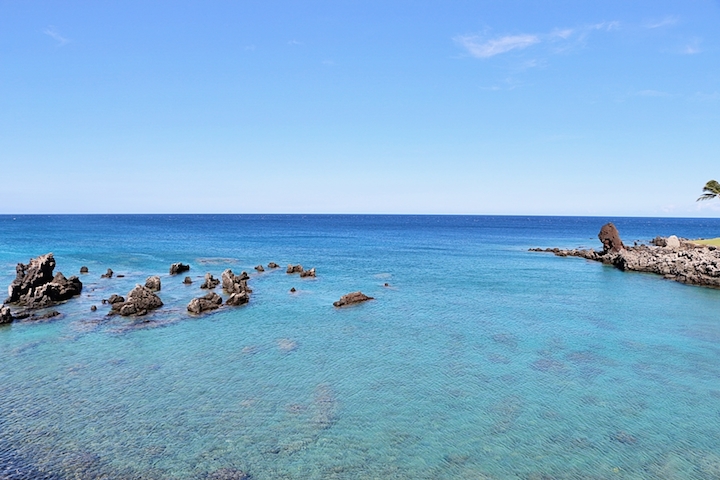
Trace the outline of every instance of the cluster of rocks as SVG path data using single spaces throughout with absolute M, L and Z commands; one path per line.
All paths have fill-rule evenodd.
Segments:
M 4 303 L 25 307 L 30 309 L 47 307 L 68 300 L 82 292 L 82 284 L 77 276 L 72 276 L 68 279 L 60 272 L 53 274 L 56 264 L 52 252 L 30 260 L 29 264 L 18 263 L 16 267 L 16 277 L 8 288 L 8 297 Z
M 0 324 L 5 324 L 21 318 L 44 319 L 60 315 L 57 311 L 41 314 L 30 313 L 30 310 L 51 306 L 81 294 L 82 284 L 76 275 L 66 279 L 62 273 L 53 274 L 55 262 L 52 252 L 32 259 L 28 265 L 20 263 L 16 267 L 17 276 L 8 288 L 9 296 L 0 307 Z M 115 294 L 101 302 L 110 306 L 109 315 L 134 316 L 142 316 L 164 305 L 157 293 L 163 288 L 160 276 L 155 275 L 147 278 L 144 285 L 137 284 L 125 297 Z M 215 278 L 211 273 L 207 273 L 200 288 L 210 290 L 214 289 L 222 283 L 222 289 L 228 296 L 224 303 L 227 307 L 248 304 L 252 291 L 248 286 L 249 275 L 243 271 L 238 275 L 227 269 L 222 274 L 220 279 Z M 210 292 L 202 296 L 191 300 L 187 307 L 188 311 L 195 314 L 217 309 L 223 305 L 223 298 L 215 292 Z M 359 292 L 353 292 L 343 297 L 332 305 L 339 307 L 355 304 L 373 299 Z M 298 274 L 302 277 L 317 277 L 315 268 L 306 270 L 300 265 L 288 265 L 286 272 L 290 274 Z M 170 274 L 175 275 L 188 271 L 191 266 L 181 263 L 173 263 L 170 268 Z M 113 278 L 114 272 L 108 268 L 101 278 Z M 27 308 L 14 313 L 6 304 Z M 276 262 L 269 262 L 267 269 L 281 268 Z M 89 274 L 89 269 L 84 265 L 80 270 L 81 274 Z M 266 270 L 261 264 L 254 268 L 260 273 Z M 186 277 L 182 283 L 191 284 L 193 279 Z M 92 305 L 91 310 L 96 311 L 97 307 Z M 292 287 L 291 292 L 297 291 Z
M 555 248 L 541 249 L 537 248 L 530 251 L 550 252 L 562 257 L 573 256 L 595 261 L 614 266 L 620 270 L 652 273 L 662 275 L 666 278 L 684 283 L 703 286 L 720 287 L 720 251 L 716 247 L 696 244 L 673 235 L 669 237 L 656 237 L 652 242 L 652 246 L 641 245 L 629 247 L 624 245 L 616 228 L 611 222 L 603 226 L 598 236 L 603 245 L 603 251 L 597 251 L 590 249 L 561 249 Z

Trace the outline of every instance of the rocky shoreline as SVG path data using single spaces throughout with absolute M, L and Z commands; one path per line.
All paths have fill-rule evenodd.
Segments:
M 692 285 L 720 288 L 720 251 L 714 246 L 699 245 L 685 239 L 680 239 L 673 235 L 669 237 L 657 237 L 651 241 L 651 245 L 643 245 L 625 246 L 620 238 L 618 230 L 611 222 L 603 226 L 598 236 L 604 247 L 601 251 L 587 249 L 533 248 L 529 251 L 551 253 L 561 257 L 579 257 L 613 266 L 620 270 L 650 273 L 661 275 L 666 279 Z

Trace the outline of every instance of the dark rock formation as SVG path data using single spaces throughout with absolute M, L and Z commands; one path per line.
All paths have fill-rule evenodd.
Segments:
M 612 249 L 617 245 L 623 245 L 619 238 L 603 245 L 603 251 L 597 251 L 586 249 L 560 249 L 556 248 L 538 249 L 531 249 L 531 251 L 549 252 L 561 257 L 573 256 L 601 262 L 615 267 L 621 270 L 654 273 L 679 282 L 703 286 L 720 287 L 720 250 L 710 246 L 696 245 L 673 236 L 666 238 L 658 237 L 651 242 L 661 246 L 642 246 L 624 247 L 617 250 Z
M 280 267 L 277 263 L 273 262 L 271 262 L 268 264 L 268 268 L 273 269 L 280 268 Z
M 112 305 L 113 304 L 125 302 L 125 298 L 121 296 L 116 294 L 112 294 L 106 301 L 107 303 Z
M 114 273 L 112 269 L 108 268 L 106 273 L 101 275 L 101 278 L 112 278 Z
M 249 302 L 249 295 L 247 291 L 243 291 L 238 293 L 232 293 L 228 299 L 226 300 L 225 304 L 229 306 L 237 306 L 245 304 Z
M 193 283 L 191 277 L 187 276 L 186 276 L 183 281 L 184 284 L 188 285 Z
M 286 274 L 302 273 L 303 269 L 302 265 L 295 265 L 289 264 L 286 270 Z
M 119 301 L 123 298 L 115 295 L 112 303 L 109 298 L 108 302 L 111 303 L 111 313 L 118 313 L 123 316 L 135 315 L 140 316 L 147 314 L 151 310 L 157 309 L 163 306 L 163 302 L 153 291 L 146 287 L 141 285 L 137 285 L 134 289 L 129 292 L 125 301 Z
M 608 223 L 603 225 L 598 235 L 598 237 L 603 245 L 603 253 L 614 252 L 619 252 L 625 248 L 617 230 L 613 223 Z
M 206 273 L 205 278 L 203 284 L 201 284 L 200 288 L 203 289 L 214 289 L 218 285 L 220 284 L 220 280 L 216 279 L 212 274 L 208 273 Z
M 222 286 L 223 290 L 230 294 L 234 293 L 251 292 L 247 285 L 247 281 L 249 277 L 247 273 L 243 271 L 238 275 L 234 274 L 231 269 L 227 269 L 221 274 L 222 282 Z
M 302 271 L 300 272 L 300 276 L 301 278 L 310 277 L 316 277 L 316 272 L 315 268 L 310 268 L 312 269 Z
M 182 273 L 190 270 L 190 266 L 179 262 L 177 263 L 173 263 L 170 268 L 170 275 L 174 275 Z
M 11 312 L 10 308 L 5 306 L 0 306 L 0 324 L 7 324 L 11 323 L 14 319 Z
M 68 279 L 60 272 L 54 275 L 55 262 L 52 252 L 30 260 L 28 265 L 20 263 L 16 266 L 16 278 L 8 288 L 9 296 L 5 302 L 25 306 L 29 308 L 39 308 L 49 306 L 67 300 L 81 293 L 82 285 L 78 277 L 73 276 Z
M 195 314 L 199 314 L 205 311 L 218 309 L 222 303 L 222 299 L 219 295 L 214 292 L 210 292 L 202 297 L 191 300 L 187 307 L 188 311 Z
M 149 277 L 148 277 L 145 283 L 145 287 L 155 292 L 160 291 L 161 289 L 161 281 L 159 276 L 151 276 Z
M 91 311 L 93 312 L 97 311 L 97 307 L 96 305 L 92 305 L 90 308 Z
M 89 270 L 87 266 L 82 266 L 80 269 L 80 273 L 82 274 L 86 274 L 89 273 Z
M 292 287 L 290 290 L 291 293 L 295 293 L 296 291 L 295 287 Z
M 264 272 L 265 270 L 263 266 L 262 265 L 258 265 L 254 267 L 255 270 L 259 272 Z
M 334 307 L 341 307 L 354 304 L 360 303 L 368 300 L 372 300 L 374 298 L 366 295 L 359 291 L 357 292 L 353 292 L 346 295 L 342 296 L 340 300 L 333 303 Z

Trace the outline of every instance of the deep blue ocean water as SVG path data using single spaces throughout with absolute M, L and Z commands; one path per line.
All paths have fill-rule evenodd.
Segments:
M 82 296 L 56 307 L 63 315 L 47 322 L 16 322 L 0 329 L 0 479 L 185 479 L 232 478 L 230 472 L 245 471 L 255 479 L 720 479 L 720 290 L 686 286 L 648 274 L 624 273 L 598 263 L 526 251 L 532 247 L 600 247 L 596 234 L 608 219 L 616 223 L 626 244 L 672 234 L 689 238 L 720 236 L 720 219 L 612 218 L 460 216 L 186 215 L 98 216 L 0 216 L 0 285 L 11 283 L 17 263 L 53 251 L 59 270 L 69 277 L 88 265 Z M 190 299 L 203 294 L 198 285 L 207 271 L 218 277 L 225 268 L 250 272 L 251 303 L 195 317 L 184 311 Z M 155 273 L 161 276 L 163 308 L 141 319 L 109 317 L 101 300 L 113 293 L 123 294 Z M 317 279 L 302 279 L 279 270 L 256 274 L 252 267 L 270 262 L 317 267 Z M 341 310 L 331 306 L 341 295 L 359 289 L 376 300 Z M 191 286 L 167 274 L 171 262 L 190 263 Z M 125 278 L 100 279 L 108 267 Z

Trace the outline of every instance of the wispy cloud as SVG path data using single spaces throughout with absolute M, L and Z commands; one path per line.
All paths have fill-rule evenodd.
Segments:
M 521 50 L 542 43 L 556 43 L 563 42 L 570 45 L 580 43 L 593 31 L 609 31 L 618 29 L 621 24 L 616 21 L 604 22 L 573 28 L 557 28 L 546 34 L 522 34 L 508 35 L 491 38 L 478 34 L 458 35 L 452 39 L 472 56 L 476 58 L 488 58 L 515 50 Z
M 288 45 L 292 46 L 296 46 L 303 45 L 303 43 L 294 39 L 289 41 L 288 40 Z
M 647 22 L 643 25 L 645 28 L 652 29 L 660 28 L 674 25 L 678 22 L 678 18 L 674 16 L 667 16 L 660 20 L 655 20 Z
M 700 42 L 698 39 L 694 39 L 683 48 L 681 49 L 680 53 L 688 55 L 692 55 L 697 54 L 701 52 L 701 50 L 699 46 Z
M 54 26 L 50 26 L 44 30 L 43 29 L 43 33 L 54 39 L 57 43 L 58 46 L 63 46 L 70 42 L 70 40 L 60 34 Z
M 639 96 L 650 97 L 668 97 L 672 96 L 671 94 L 666 92 L 654 90 L 643 90 L 638 92 L 635 94 Z
M 463 35 L 455 37 L 455 41 L 462 46 L 473 56 L 477 58 L 486 58 L 518 49 L 523 49 L 540 42 L 540 38 L 535 35 L 510 35 L 488 40 L 483 39 L 477 35 Z

